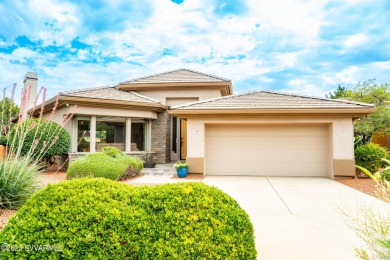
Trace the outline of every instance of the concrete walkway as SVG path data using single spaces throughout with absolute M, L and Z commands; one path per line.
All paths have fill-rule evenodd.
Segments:
M 243 209 L 248 213 L 254 226 L 259 259 L 344 259 L 355 259 L 354 248 L 362 243 L 353 232 L 344 225 L 336 211 L 336 207 L 352 205 L 363 202 L 382 205 L 382 202 L 372 197 L 329 179 L 321 178 L 299 178 L 279 177 L 212 176 L 203 178 L 202 182 L 218 187 L 237 200 Z M 185 179 L 171 179 L 166 176 L 144 176 L 129 182 L 131 184 L 157 184 L 170 182 L 185 181 Z

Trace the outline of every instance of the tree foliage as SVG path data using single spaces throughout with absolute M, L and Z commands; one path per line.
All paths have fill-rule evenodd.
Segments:
M 333 99 L 339 99 L 344 97 L 347 92 L 347 88 L 346 87 L 342 87 L 340 84 L 337 89 L 332 93 L 333 92 L 328 92 L 330 93 L 326 94 L 326 98 Z
M 361 136 L 363 143 L 367 143 L 370 139 L 373 134 L 390 134 L 390 85 L 386 83 L 384 84 L 378 85 L 374 79 L 370 79 L 364 82 L 360 82 L 352 89 L 347 89 L 341 98 L 348 100 L 366 103 L 373 104 L 377 107 L 377 112 L 371 114 L 364 118 L 355 121 L 354 126 L 355 135 Z

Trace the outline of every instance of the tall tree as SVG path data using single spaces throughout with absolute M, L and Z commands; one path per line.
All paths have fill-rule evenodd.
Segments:
M 373 134 L 390 134 L 390 84 L 384 84 L 378 85 L 374 79 L 370 79 L 368 80 L 357 84 L 355 88 L 347 90 L 343 98 L 348 100 L 373 104 L 375 105 L 378 111 L 365 117 L 355 121 L 354 126 L 355 135 L 361 136 L 363 143 L 367 143 L 370 139 Z
M 347 91 L 347 88 L 343 87 L 340 84 L 337 89 L 332 93 L 333 92 L 328 92 L 330 93 L 326 94 L 326 98 L 333 99 L 339 99 L 344 97 Z

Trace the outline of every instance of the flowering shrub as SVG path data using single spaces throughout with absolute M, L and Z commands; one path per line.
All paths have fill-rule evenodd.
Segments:
M 46 88 L 41 88 L 35 98 L 33 106 L 34 108 L 30 110 L 28 116 L 31 117 L 39 112 L 39 119 L 23 121 L 23 112 L 26 111 L 26 107 L 29 102 L 31 89 L 23 88 L 21 95 L 21 99 L 19 113 L 15 118 L 16 124 L 12 122 L 16 109 L 2 110 L 0 116 L 0 139 L 5 140 L 8 147 L 8 151 L 0 163 L 0 208 L 16 209 L 23 205 L 26 200 L 37 190 L 37 184 L 36 179 L 37 175 L 43 168 L 40 162 L 43 157 L 58 153 L 62 153 L 69 148 L 69 136 L 62 127 L 72 118 L 75 107 L 72 107 L 71 112 L 65 116 L 61 125 L 51 122 L 59 102 L 59 98 L 57 98 L 51 113 L 47 118 L 43 119 L 44 108 L 46 93 Z M 16 89 L 16 84 L 14 84 L 10 97 L 6 97 L 6 89 L 3 90 L 3 105 L 8 101 L 10 108 L 15 106 L 14 98 Z M 40 97 L 42 97 L 40 111 L 34 111 L 34 109 Z
M 177 162 L 172 166 L 176 169 L 183 168 L 188 168 L 189 164 L 188 166 L 188 163 L 184 162 L 177 161 L 179 162 Z

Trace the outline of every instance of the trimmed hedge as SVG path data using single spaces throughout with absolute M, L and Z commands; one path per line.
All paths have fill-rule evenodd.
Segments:
M 42 157 L 48 157 L 56 155 L 62 155 L 68 153 L 70 146 L 70 137 L 66 129 L 55 122 L 51 121 L 47 121 L 42 119 L 29 119 L 24 121 L 20 124 L 14 127 L 11 132 L 9 145 L 14 138 L 20 139 L 20 132 L 18 129 L 22 128 L 22 132 L 27 134 L 22 145 L 21 154 L 24 155 L 28 154 L 33 146 L 36 139 L 38 139 L 38 142 L 34 151 L 38 151 L 33 154 L 33 158 L 39 156 L 39 151 L 44 150 Z M 15 145 L 15 149 L 17 149 L 19 145 Z M 44 144 L 46 144 L 46 148 L 44 148 Z M 16 142 L 19 140 L 15 140 Z
M 101 177 L 106 178 L 112 180 L 123 180 L 132 177 L 136 176 L 143 169 L 143 165 L 140 159 L 128 156 L 117 149 L 113 147 L 105 147 L 102 152 L 88 154 L 76 160 L 69 165 L 67 172 L 67 179 L 71 179 L 88 177 L 90 178 L 94 177 L 96 178 Z
M 49 185 L 43 190 L 36 193 L 16 214 L 0 234 L 1 244 L 16 245 L 55 245 L 58 251 L 41 250 L 37 251 L 10 251 L 4 250 L 0 252 L 0 259 L 18 258 L 41 259 L 208 259 L 256 259 L 253 227 L 248 216 L 231 197 L 218 189 L 201 183 L 183 183 L 152 186 L 132 186 L 103 179 L 81 179 Z
M 375 172 L 376 170 L 382 166 L 382 158 L 386 158 L 387 154 L 387 150 L 379 145 L 374 143 L 369 143 L 362 145 L 358 146 L 355 150 L 355 161 L 356 165 L 360 166 L 365 168 L 371 172 Z

